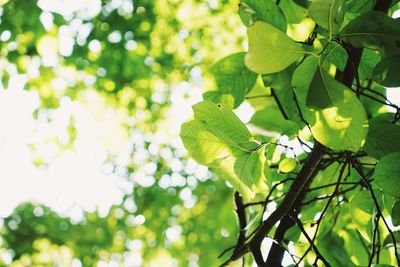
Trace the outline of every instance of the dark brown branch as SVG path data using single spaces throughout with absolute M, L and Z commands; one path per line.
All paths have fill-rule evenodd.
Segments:
M 235 197 L 236 213 L 238 218 L 239 224 L 239 233 L 237 243 L 234 252 L 234 254 L 238 247 L 242 246 L 244 244 L 246 235 L 245 230 L 247 223 L 245 209 L 242 198 L 238 192 L 235 192 L 234 199 Z
M 273 243 L 269 252 L 266 263 L 267 266 L 279 266 L 283 259 L 285 251 L 281 248 L 284 247 L 279 243 L 283 242 L 287 245 L 289 241 L 284 239 L 285 233 L 291 228 L 295 225 L 295 220 L 292 218 L 297 218 L 298 214 L 300 213 L 302 204 L 310 187 L 311 183 L 313 179 L 317 173 L 315 170 L 304 186 L 298 197 L 296 199 L 292 206 L 292 207 L 288 214 L 283 217 L 279 224 L 275 232 L 274 239 L 277 243 Z M 321 160 L 318 167 L 317 165 L 316 170 L 321 170 L 324 166 Z
M 275 211 L 265 220 L 261 226 L 257 231 L 252 239 L 241 247 L 233 254 L 229 260 L 222 264 L 222 266 L 225 266 L 231 262 L 240 258 L 246 254 L 254 247 L 260 247 L 262 241 L 276 223 L 285 215 L 289 212 L 293 204 L 311 175 L 313 173 L 322 157 L 326 149 L 324 146 L 317 142 L 316 142 L 315 146 L 296 178 L 292 184 L 287 194 Z

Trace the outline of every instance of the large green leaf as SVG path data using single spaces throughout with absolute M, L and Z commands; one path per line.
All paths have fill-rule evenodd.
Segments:
M 344 8 L 345 2 L 344 0 L 314 0 L 309 7 L 309 13 L 312 19 L 316 21 L 319 25 L 327 29 L 330 34 L 335 34 L 339 31 L 343 21 L 345 12 Z
M 274 1 L 256 0 L 241 0 L 239 8 L 239 14 L 241 18 L 245 25 L 249 26 L 256 21 L 263 21 L 270 24 L 281 31 L 286 32 L 287 22 L 286 24 L 286 19 L 282 11 L 278 5 L 276 5 Z
M 245 52 L 241 53 L 237 53 L 224 58 L 216 63 L 214 65 L 211 69 L 211 73 L 212 73 L 216 81 L 217 87 L 217 91 L 209 91 L 204 94 L 204 98 L 207 100 L 215 100 L 212 102 L 220 102 L 221 98 L 225 95 L 232 96 L 234 102 L 233 107 L 234 108 L 238 107 L 244 100 L 246 94 L 252 89 L 256 82 L 257 75 L 246 68 L 244 62 Z
M 384 193 L 395 197 L 400 199 L 400 152 L 396 152 L 389 154 L 382 157 L 376 166 L 375 171 L 373 175 L 374 182 Z
M 354 46 L 362 48 L 367 48 L 375 50 L 389 49 L 398 48 L 398 44 L 400 41 L 400 20 L 396 20 L 379 11 L 370 11 L 359 16 L 353 20 L 341 31 L 340 35 L 343 40 L 350 43 Z
M 389 57 L 384 59 L 376 65 L 376 66 L 373 72 L 373 79 L 378 83 L 386 87 L 396 87 L 400 86 L 400 56 L 392 56 L 394 57 Z
M 390 113 L 386 113 L 378 116 L 370 121 L 370 126 L 369 130 L 364 147 L 365 152 L 369 155 L 378 159 L 386 155 L 400 150 L 400 142 L 394 142 L 394 140 L 400 140 L 400 126 L 392 123 L 393 115 L 395 115 Z
M 310 107 L 318 110 L 333 106 L 336 103 L 343 101 L 343 94 L 345 90 L 349 89 L 341 83 L 332 78 L 320 65 L 317 71 L 316 71 L 312 80 L 308 91 L 307 100 L 306 104 Z
M 189 155 L 201 164 L 208 165 L 214 172 L 227 181 L 248 201 L 255 196 L 255 192 L 265 192 L 267 188 L 266 183 L 270 184 L 268 173 L 268 167 L 265 156 L 264 145 L 261 145 L 252 138 L 247 128 L 233 112 L 226 108 L 208 101 L 204 101 L 193 106 L 194 115 L 195 119 L 182 125 L 180 136 L 186 149 L 189 151 Z
M 336 103 L 334 107 L 327 108 L 320 111 L 316 111 L 313 118 L 307 118 L 311 124 L 311 130 L 314 137 L 322 144 L 336 151 L 347 150 L 357 152 L 364 143 L 368 130 L 368 126 L 366 114 L 363 106 L 356 96 L 348 90 L 344 90 L 344 101 Z
M 193 106 L 194 115 L 195 119 L 200 121 L 207 125 L 210 130 L 216 135 L 223 138 L 227 143 L 230 141 L 234 144 L 238 144 L 242 142 L 248 141 L 251 137 L 250 133 L 246 126 L 241 121 L 232 111 L 222 106 L 222 105 L 213 103 L 209 101 L 204 101 L 199 103 L 198 103 Z
M 398 199 L 394 204 L 391 212 L 391 216 L 393 225 L 398 226 L 400 225 L 400 199 Z
M 262 22 L 256 22 L 248 28 L 249 50 L 245 59 L 245 63 L 248 68 L 254 72 L 264 74 L 278 72 L 286 68 L 294 62 L 306 52 L 302 47 L 285 34 L 270 24 Z
M 303 115 L 310 125 L 313 136 L 321 143 L 336 151 L 345 150 L 358 151 L 363 144 L 368 130 L 367 117 L 363 106 L 354 93 L 344 86 L 336 81 L 332 82 L 334 90 L 332 94 L 339 94 L 333 98 L 333 106 L 322 110 L 312 111 L 304 106 L 308 101 L 307 95 L 316 71 L 319 68 L 318 59 L 314 57 L 309 57 L 295 70 L 292 80 L 292 85 L 298 99 Z M 317 95 L 314 101 L 318 101 Z M 322 89 L 318 87 L 313 90 Z
M 201 122 L 196 120 L 193 120 L 182 125 L 180 135 L 184 144 L 184 145 L 189 152 L 189 155 L 196 160 L 199 164 L 208 164 L 212 163 L 215 159 L 219 158 L 223 158 L 229 156 L 235 148 L 234 147 L 230 140 L 224 140 L 224 138 L 219 137 L 212 133 L 205 124 Z

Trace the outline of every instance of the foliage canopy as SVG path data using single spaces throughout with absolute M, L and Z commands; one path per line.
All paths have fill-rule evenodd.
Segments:
M 106 102 L 106 106 L 118 111 L 115 120 L 131 138 L 128 160 L 122 160 L 111 150 L 103 161 L 127 181 L 131 189 L 104 215 L 99 210 L 83 211 L 81 220 L 76 221 L 39 204 L 23 203 L 2 221 L 0 251 L 0 264 L 14 266 L 98 266 L 105 263 L 132 266 L 214 266 L 218 264 L 236 266 L 278 266 L 285 264 L 312 266 L 400 266 L 400 166 L 400 109 L 386 97 L 386 87 L 400 87 L 400 20 L 391 17 L 399 12 L 400 4 L 395 0 L 287 0 L 195 1 L 108 0 L 96 1 L 96 8 L 66 12 L 56 6 L 33 1 L 1 1 L 0 50 L 2 56 L 0 67 L 2 89 L 8 87 L 14 76 L 21 74 L 26 78 L 26 90 L 37 93 L 40 103 L 34 114 L 37 120 L 54 120 L 54 112 L 61 108 L 66 100 L 91 104 L 94 95 Z M 170 118 L 175 105 L 187 108 L 178 112 L 190 113 L 190 109 L 182 104 L 201 85 L 204 99 L 192 106 L 194 117 L 180 126 L 180 137 L 186 152 L 177 140 L 165 137 L 175 118 Z M 81 135 L 73 117 L 67 122 L 68 142 L 55 141 L 61 153 L 74 149 Z M 52 161 L 42 157 L 33 144 L 32 149 L 38 169 L 52 165 Z M 244 108 L 253 115 L 247 119 L 240 115 Z M 147 173 L 144 166 L 153 166 Z

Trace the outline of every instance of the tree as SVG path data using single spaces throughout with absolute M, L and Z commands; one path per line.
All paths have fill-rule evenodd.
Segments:
M 269 264 L 274 260 L 285 265 L 301 262 L 307 265 L 313 264 L 337 266 L 379 264 L 397 266 L 398 232 L 393 226 L 399 225 L 396 165 L 399 108 L 387 99 L 385 87 L 398 86 L 398 21 L 390 18 L 399 8 L 397 1 L 362 0 L 358 1 L 245 0 L 239 1 L 168 0 L 164 1 L 138 0 L 44 1 L 2 0 L 0 10 L 0 92 L 12 91 L 15 84 L 37 97 L 31 120 L 44 129 L 57 121 L 57 116 L 69 102 L 75 107 L 94 107 L 94 116 L 106 114 L 108 127 L 115 129 L 107 134 L 109 143 L 121 141 L 123 150 L 107 149 L 100 170 L 120 178 L 124 192 L 115 204 L 105 211 L 97 207 L 79 210 L 78 218 L 61 212 L 48 202 L 22 203 L 0 221 L 0 266 L 214 266 L 228 261 L 234 266 L 240 266 L 243 257 L 246 266 Z M 81 118 L 74 112 L 62 124 L 63 136 L 51 135 L 27 144 L 37 170 L 44 173 L 55 164 L 58 156 L 74 154 L 82 141 Z M 188 157 L 179 139 L 179 115 L 191 112 L 182 108 L 200 92 L 200 84 L 204 90 L 204 101 L 194 105 L 195 119 L 182 126 L 183 142 L 198 164 Z M 75 185 L 74 191 L 109 197 L 97 191 L 101 182 L 85 187 L 86 173 L 78 171 L 73 174 L 83 182 Z M 40 150 L 48 144 L 59 153 L 47 158 Z M 249 122 L 240 115 L 244 111 L 255 112 Z M 21 183 L 22 192 L 36 190 Z M 7 109 L 2 115 L 18 121 Z M 22 109 L 23 98 L 16 103 L 16 110 Z M 280 260 L 291 253 L 294 260 Z M 260 241 L 274 243 L 270 249 Z M 1 190 L 11 191 L 8 182 Z M 20 83 L 16 76 L 23 76 L 26 81 Z M 72 8 L 66 8 L 66 2 L 75 4 Z M 2 171 L 7 164 L 2 156 Z M 3 126 L 0 134 L 9 130 Z M 73 163 L 68 169 L 78 169 Z
M 386 98 L 386 87 L 399 87 L 400 21 L 389 16 L 399 9 L 398 1 L 343 1 L 339 0 L 315 1 L 274 1 L 242 0 L 239 6 L 240 19 L 247 26 L 248 52 L 232 54 L 218 61 L 210 70 L 215 79 L 215 88 L 204 93 L 204 101 L 193 105 L 194 119 L 182 125 L 180 134 L 189 155 L 199 163 L 207 166 L 220 178 L 228 182 L 235 191 L 234 198 L 239 229 L 236 242 L 222 253 L 222 267 L 240 259 L 245 263 L 254 260 L 258 266 L 280 266 L 285 253 L 291 254 L 293 263 L 320 266 L 343 266 L 400 265 L 399 246 L 399 232 L 393 227 L 399 225 L 400 189 L 399 177 L 400 147 L 396 144 L 400 134 L 400 109 Z M 250 102 L 255 112 L 249 122 L 251 130 L 233 112 L 243 101 Z M 271 247 L 263 257 L 263 240 L 273 239 Z

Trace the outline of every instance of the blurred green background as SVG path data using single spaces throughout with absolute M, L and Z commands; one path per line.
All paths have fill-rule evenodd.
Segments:
M 201 88 L 212 88 L 214 82 L 206 72 L 215 61 L 227 55 L 245 50 L 245 29 L 237 15 L 238 1 L 196 0 L 9 0 L 0 0 L 0 9 L 0 154 L 1 169 L 0 180 L 0 266 L 216 266 L 218 254 L 235 242 L 237 228 L 232 199 L 232 192 L 222 180 L 216 180 L 206 168 L 188 159 L 178 136 L 180 124 L 190 116 L 190 106 L 201 99 Z

